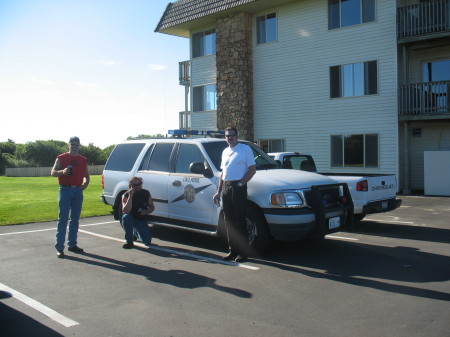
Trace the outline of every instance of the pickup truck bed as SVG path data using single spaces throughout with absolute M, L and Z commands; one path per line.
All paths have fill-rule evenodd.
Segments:
M 340 183 L 347 183 L 349 189 L 351 194 L 354 206 L 354 219 L 358 221 L 362 220 L 366 214 L 385 212 L 393 210 L 397 208 L 401 205 L 401 200 L 396 198 L 397 186 L 396 176 L 388 174 L 363 174 L 359 175 L 343 173 L 330 173 L 320 172 L 318 173 L 329 177 Z M 278 152 L 269 154 L 272 158 L 278 162 L 281 167 L 303 170 L 317 173 L 316 165 L 312 156 L 308 154 L 304 154 L 296 152 Z

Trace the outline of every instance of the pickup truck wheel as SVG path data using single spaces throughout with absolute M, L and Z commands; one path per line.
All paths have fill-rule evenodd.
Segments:
M 251 252 L 257 255 L 263 253 L 270 245 L 273 239 L 270 233 L 265 219 L 263 215 L 260 210 L 255 207 L 247 207 L 247 213 L 246 218 L 248 234 L 248 244 Z

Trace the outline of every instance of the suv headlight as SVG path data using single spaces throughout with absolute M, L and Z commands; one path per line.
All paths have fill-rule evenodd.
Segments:
M 271 202 L 272 206 L 279 207 L 301 207 L 305 205 L 303 200 L 302 198 L 298 193 L 294 192 L 278 192 L 271 195 Z

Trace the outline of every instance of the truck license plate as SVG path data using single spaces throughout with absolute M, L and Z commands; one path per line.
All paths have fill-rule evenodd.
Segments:
M 332 229 L 340 227 L 340 217 L 334 217 L 329 219 L 329 229 Z

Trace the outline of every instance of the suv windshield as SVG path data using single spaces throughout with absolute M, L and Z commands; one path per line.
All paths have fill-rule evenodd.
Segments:
M 245 144 L 251 147 L 255 159 L 256 165 L 256 169 L 259 170 L 276 169 L 280 166 L 261 149 L 256 145 L 252 143 L 244 141 L 239 142 Z M 204 143 L 203 145 L 208 155 L 211 159 L 216 169 L 220 171 L 221 157 L 223 151 L 228 145 L 225 140 L 222 142 L 218 142 Z

